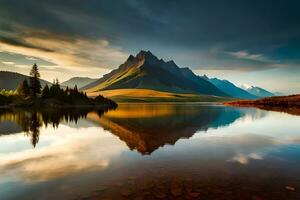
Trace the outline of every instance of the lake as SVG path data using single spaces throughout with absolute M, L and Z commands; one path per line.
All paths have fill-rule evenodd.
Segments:
M 279 112 L 265 111 L 253 108 L 238 108 L 196 103 L 194 104 L 122 104 L 115 110 L 106 111 L 100 110 L 64 110 L 48 111 L 0 110 L 0 199 L 4 200 L 77 199 L 220 199 L 300 199 L 300 116 Z

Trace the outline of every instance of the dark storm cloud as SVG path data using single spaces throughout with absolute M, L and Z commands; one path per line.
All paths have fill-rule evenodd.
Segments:
M 28 48 L 35 49 L 47 52 L 52 52 L 54 51 L 45 47 L 42 47 L 29 44 L 22 40 L 23 39 L 17 38 L 12 38 L 0 36 L 0 42 L 7 43 L 5 44 L 10 44 L 16 46 L 24 47 Z
M 128 0 L 124 1 L 116 0 L 105 1 L 97 0 L 42 0 L 0 0 L 0 34 L 5 32 L 6 36 L 1 36 L 2 41 L 16 45 L 26 45 L 21 38 L 29 33 L 20 30 L 19 27 L 24 27 L 30 30 L 30 34 L 34 36 L 35 32 L 43 31 L 55 35 L 63 35 L 62 40 L 78 38 L 108 40 L 111 46 L 120 46 L 130 54 L 141 49 L 151 49 L 171 57 L 180 54 L 188 54 L 194 52 L 198 52 L 204 66 L 218 66 L 218 68 L 247 68 L 255 70 L 272 68 L 286 62 L 295 62 L 300 53 L 300 1 L 266 0 L 247 0 L 231 1 L 213 0 L 207 1 L 191 0 L 187 1 L 155 0 Z M 185 63 L 189 65 L 198 66 L 197 59 Z

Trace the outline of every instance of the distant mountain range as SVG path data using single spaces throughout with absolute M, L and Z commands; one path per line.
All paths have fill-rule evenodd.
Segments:
M 18 85 L 25 79 L 29 80 L 29 76 L 24 75 L 19 73 L 13 72 L 4 71 L 0 71 L 0 90 L 4 89 L 7 90 L 13 90 L 17 89 Z M 51 83 L 45 80 L 41 79 L 40 80 L 42 86 L 43 88 L 46 84 L 51 85 Z
M 269 97 L 276 96 L 275 94 L 268 91 L 260 87 L 255 86 L 245 87 L 247 86 L 242 86 L 242 88 L 251 94 L 256 96 L 260 98 L 265 97 Z
M 236 86 L 232 83 L 227 80 L 222 80 L 215 78 L 210 78 L 210 79 L 206 76 L 203 77 L 206 78 L 208 80 L 221 90 L 231 96 L 236 98 L 243 99 L 256 99 L 259 97 L 257 96 L 252 94 L 239 87 Z
M 274 94 L 273 92 L 274 96 L 286 96 L 286 94 L 281 92 L 274 92 Z
M 29 80 L 29 76 L 14 72 L 4 71 L 0 71 L 0 90 L 4 89 L 7 90 L 16 90 L 19 84 L 25 79 Z M 84 86 L 88 84 L 97 80 L 98 79 L 94 79 L 86 77 L 74 77 L 62 83 L 61 84 L 62 87 L 66 87 L 67 86 L 73 88 L 76 84 L 79 89 Z M 51 82 L 42 79 L 40 79 L 40 81 L 43 88 L 46 84 L 51 85 L 53 84 Z
M 199 76 L 193 73 L 188 67 L 182 68 L 176 65 L 174 61 L 166 61 L 158 58 L 149 51 L 140 51 L 136 56 L 130 55 L 127 60 L 116 69 L 113 70 L 99 79 L 94 79 L 86 77 L 74 77 L 60 84 L 64 87 L 68 86 L 73 88 L 76 85 L 80 89 L 86 92 L 91 96 L 101 94 L 107 95 L 111 98 L 122 99 L 124 95 L 133 99 L 135 94 L 139 94 L 140 100 L 144 101 L 149 96 L 159 99 L 161 96 L 173 98 L 177 97 L 183 101 L 193 98 L 193 101 L 197 101 L 200 99 L 209 100 L 213 97 L 247 99 L 256 99 L 264 97 L 269 97 L 279 95 L 279 93 L 274 94 L 262 88 L 254 86 L 248 87 L 243 86 L 239 87 L 227 80 L 223 80 L 216 78 L 209 78 L 206 76 Z M 12 72 L 0 71 L 0 89 L 15 90 L 20 83 L 28 76 Z M 41 79 L 42 86 L 52 83 Z M 184 96 L 187 94 L 194 94 L 199 96 Z M 177 96 L 180 94 L 183 96 Z M 218 101 L 222 100 L 219 98 Z
M 73 88 L 74 88 L 76 84 L 79 89 L 99 79 L 94 79 L 86 77 L 74 77 L 70 79 L 61 83 L 61 85 L 66 86 Z

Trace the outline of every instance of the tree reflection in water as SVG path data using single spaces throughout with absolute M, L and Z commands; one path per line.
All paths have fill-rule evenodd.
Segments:
M 31 142 L 34 147 L 35 147 L 39 140 L 39 135 L 40 131 L 39 130 L 42 124 L 42 123 L 39 117 L 38 116 L 37 112 L 33 112 L 33 114 L 32 112 L 30 118 L 29 123 L 30 121 L 29 127 L 29 131 L 25 132 L 27 135 L 31 137 Z
M 73 123 L 77 124 L 78 120 L 82 118 L 86 118 L 88 113 L 92 111 L 96 111 L 97 115 L 100 117 L 109 110 L 106 108 L 102 108 L 96 110 L 92 108 L 65 108 L 63 109 L 47 109 L 39 110 L 17 109 L 6 109 L 0 110 L 0 121 L 11 121 L 17 123 L 25 134 L 27 136 L 31 138 L 31 142 L 34 148 L 39 141 L 40 129 L 43 125 L 46 127 L 50 125 L 55 128 L 57 128 L 61 122 Z

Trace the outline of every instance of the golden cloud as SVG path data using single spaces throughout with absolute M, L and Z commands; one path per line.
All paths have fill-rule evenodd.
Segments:
M 0 41 L 0 51 L 5 52 L 19 54 L 23 55 L 30 58 L 37 58 L 48 61 L 55 64 L 59 67 L 63 68 L 67 68 L 78 71 L 89 71 L 93 68 L 105 68 L 114 67 L 122 63 L 126 58 L 127 54 L 123 53 L 120 48 L 116 47 L 111 47 L 109 41 L 105 40 L 95 40 L 78 38 L 72 39 L 61 37 L 56 36 L 49 34 L 44 33 L 43 36 L 37 36 L 33 34 L 27 36 L 23 36 L 21 40 L 22 44 L 26 45 L 21 45 Z

